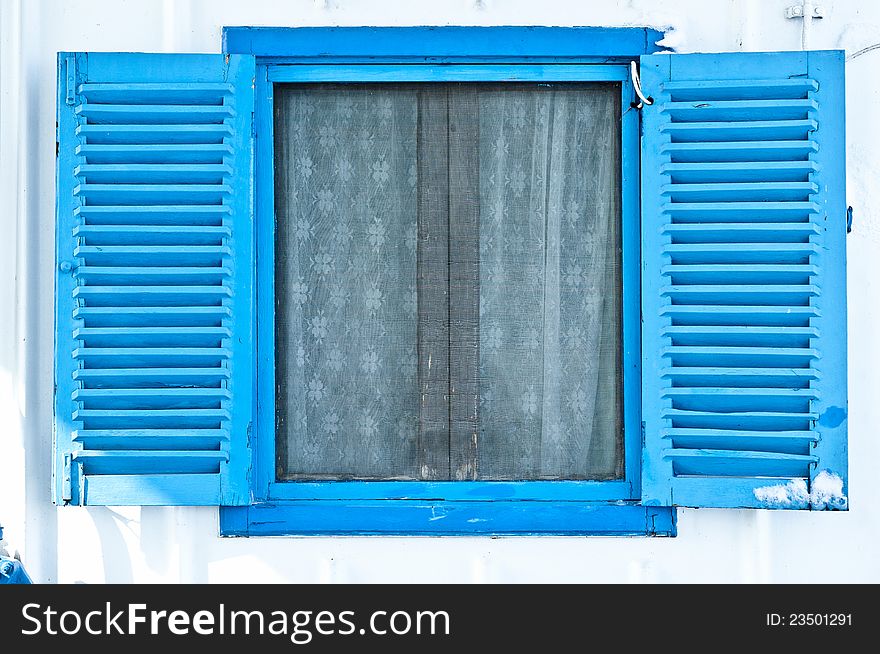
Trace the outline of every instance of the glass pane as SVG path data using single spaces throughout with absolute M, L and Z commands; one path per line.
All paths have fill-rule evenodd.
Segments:
M 478 478 L 490 479 L 608 479 L 622 476 L 621 326 L 620 222 L 619 88 L 606 85 L 537 87 L 512 92 L 504 86 L 463 94 L 461 115 L 479 115 L 479 284 L 479 362 L 480 390 Z
M 416 351 L 418 330 L 416 288 L 417 193 L 416 179 L 418 104 L 415 89 L 385 89 L 330 87 L 281 87 L 275 96 L 276 217 L 276 391 L 279 477 L 287 478 L 418 478 L 416 443 L 419 403 Z
M 620 86 L 609 84 L 421 84 L 276 86 L 276 347 L 278 478 L 283 479 L 607 479 L 623 477 L 620 331 Z

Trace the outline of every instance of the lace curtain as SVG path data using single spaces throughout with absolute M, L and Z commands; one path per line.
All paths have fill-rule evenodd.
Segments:
M 621 477 L 623 467 L 620 326 L 619 87 L 599 84 L 287 85 L 276 90 L 276 429 L 279 479 L 604 479 Z

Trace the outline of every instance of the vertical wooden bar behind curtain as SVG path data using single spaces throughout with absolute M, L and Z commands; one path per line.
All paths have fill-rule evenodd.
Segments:
M 449 85 L 449 119 L 448 132 L 450 197 L 449 202 L 449 271 L 450 415 L 449 426 L 450 478 L 454 480 L 476 479 L 478 474 L 479 419 L 480 263 L 480 203 L 479 91 L 470 85 Z
M 417 140 L 418 218 L 418 262 L 417 266 L 419 412 L 418 454 L 420 478 L 446 480 L 450 477 L 449 432 L 450 407 L 449 402 L 449 203 L 448 103 L 445 89 L 425 87 L 419 92 Z

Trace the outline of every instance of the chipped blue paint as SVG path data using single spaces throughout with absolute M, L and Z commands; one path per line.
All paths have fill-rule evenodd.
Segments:
M 831 406 L 824 411 L 819 417 L 818 424 L 823 427 L 835 428 L 841 425 L 847 416 L 847 411 L 841 407 L 835 406 Z
M 220 528 L 222 536 L 348 535 L 493 536 L 497 535 L 676 536 L 676 515 L 674 510 L 661 507 L 654 508 L 631 504 L 615 504 L 592 502 L 523 502 L 514 501 L 486 502 L 367 501 L 350 502 L 308 500 L 277 503 L 258 503 L 245 507 L 223 507 L 220 514 Z

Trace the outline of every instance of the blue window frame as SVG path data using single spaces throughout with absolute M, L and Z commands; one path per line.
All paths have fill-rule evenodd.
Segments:
M 553 45 L 553 36 L 572 36 L 570 30 L 502 28 L 464 31 L 456 36 L 445 30 L 388 28 L 380 35 L 358 30 L 333 30 L 336 39 L 322 42 L 322 64 L 301 60 L 314 46 L 310 37 L 327 36 L 323 30 L 305 34 L 245 28 L 227 28 L 224 36 L 227 50 L 246 40 L 257 59 L 255 88 L 257 253 L 274 251 L 273 94 L 274 84 L 344 82 L 617 82 L 621 89 L 621 147 L 623 283 L 624 432 L 625 478 L 613 481 L 447 481 L 443 482 L 359 481 L 275 481 L 274 262 L 271 257 L 257 257 L 257 413 L 254 432 L 254 506 L 223 509 L 223 533 L 630 533 L 671 533 L 675 527 L 672 513 L 638 506 L 640 482 L 639 211 L 639 115 L 630 106 L 636 99 L 627 62 L 599 63 L 591 56 L 566 57 L 564 61 L 544 61 L 565 56 L 565 43 Z M 646 47 L 649 30 L 591 30 L 587 33 L 609 48 L 601 59 L 639 55 Z M 494 41 L 504 50 L 475 53 L 470 44 Z M 455 63 L 429 64 L 440 55 Z M 323 63 L 335 59 L 334 45 L 340 47 L 337 63 Z M 271 513 L 271 527 L 258 516 Z M 521 46 L 516 53 L 508 52 L 518 39 Z M 624 53 L 636 40 L 640 49 Z M 371 52 L 381 42 L 384 51 Z
M 274 260 L 269 257 L 257 258 L 258 413 L 255 432 L 255 496 L 268 501 L 375 501 L 402 496 L 414 500 L 439 499 L 445 502 L 469 501 L 536 500 L 563 502 L 638 500 L 640 471 L 639 392 L 640 379 L 639 302 L 638 113 L 629 106 L 635 99 L 627 65 L 448 64 L 441 67 L 421 64 L 380 65 L 372 64 L 317 65 L 276 63 L 257 67 L 257 101 L 255 119 L 257 138 L 257 252 L 272 252 L 274 247 L 274 217 L 272 91 L 275 83 L 507 81 L 532 82 L 587 81 L 617 82 L 621 84 L 622 188 L 623 309 L 624 425 L 625 478 L 618 481 L 449 481 L 438 482 L 396 481 L 275 481 L 275 443 Z
M 223 55 L 59 53 L 54 498 L 59 505 L 219 505 L 222 535 L 347 534 L 588 534 L 675 535 L 675 506 L 759 508 L 846 509 L 847 451 L 843 55 L 841 51 L 657 55 L 660 33 L 641 28 L 226 28 Z M 625 476 L 621 481 L 279 482 L 275 480 L 273 272 L 273 91 L 275 83 L 452 82 L 615 82 L 621 87 L 624 413 Z M 654 101 L 638 110 L 629 66 L 640 63 L 643 93 Z

